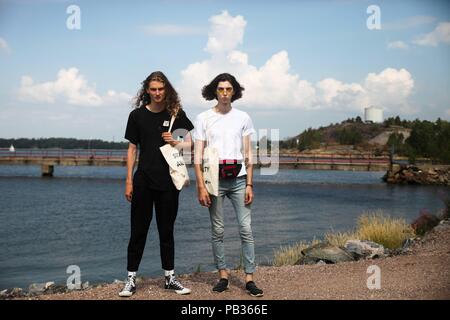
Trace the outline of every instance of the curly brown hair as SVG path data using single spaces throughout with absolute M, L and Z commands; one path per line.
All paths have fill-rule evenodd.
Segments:
M 217 99 L 217 95 L 216 91 L 219 82 L 228 81 L 232 85 L 233 89 L 233 95 L 230 102 L 232 102 L 242 97 L 242 93 L 245 89 L 239 83 L 234 76 L 228 73 L 222 73 L 217 76 L 207 85 L 203 87 L 202 92 L 202 96 L 208 101 L 212 100 Z
M 147 105 L 151 103 L 151 98 L 147 91 L 148 88 L 151 81 L 156 81 L 160 82 L 164 84 L 165 92 L 165 106 L 168 111 L 171 115 L 177 115 L 182 109 L 182 108 L 178 94 L 166 76 L 160 71 L 155 71 L 148 76 L 141 84 L 143 85 L 139 90 L 134 100 L 133 104 L 135 108 L 145 107 Z

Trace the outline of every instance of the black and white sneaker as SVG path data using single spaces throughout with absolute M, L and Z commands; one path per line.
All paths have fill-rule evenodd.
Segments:
M 166 276 L 165 279 L 165 289 L 174 290 L 177 294 L 184 295 L 191 293 L 191 290 L 187 288 L 186 288 L 176 279 L 174 275 L 170 275 L 172 276 Z
M 250 281 L 246 283 L 246 289 L 247 291 L 250 295 L 255 297 L 259 297 L 263 296 L 263 290 L 259 289 L 253 281 Z
M 127 281 L 123 289 L 119 292 L 119 296 L 122 297 L 129 297 L 133 295 L 136 291 L 136 287 L 135 282 L 136 282 L 136 278 L 137 277 L 129 275 L 131 276 L 128 276 Z

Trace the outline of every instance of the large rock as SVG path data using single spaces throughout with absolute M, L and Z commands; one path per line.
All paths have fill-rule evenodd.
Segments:
M 46 283 L 34 283 L 29 286 L 28 293 L 30 295 L 38 295 L 44 293 L 44 292 L 46 289 L 47 288 Z
M 55 287 L 55 282 L 51 281 L 50 282 L 46 282 L 44 286 L 45 291 L 46 291 L 54 287 Z
M 310 257 L 302 255 L 295 264 L 296 265 L 314 265 L 321 261 L 326 263 L 326 262 L 322 260 L 315 257 Z
M 0 292 L 0 299 L 4 299 L 15 298 L 24 296 L 24 294 L 22 288 L 9 288 L 11 289 L 6 289 Z
M 55 285 L 53 282 L 53 284 L 46 288 L 45 292 L 43 293 L 47 294 L 64 293 L 68 291 L 67 288 L 67 286 L 63 285 Z
M 332 264 L 340 262 L 353 261 L 355 260 L 351 254 L 340 248 L 326 243 L 320 243 L 313 246 L 309 247 L 301 252 L 303 256 L 295 264 L 315 264 L 321 260 L 328 264 Z
M 40 283 L 34 283 L 30 285 L 28 291 L 28 295 L 32 296 L 44 294 L 48 294 L 61 293 L 67 292 L 67 287 L 62 285 L 56 285 L 55 282 L 51 281 L 52 282 Z
M 443 166 L 432 168 L 422 170 L 421 168 L 415 166 L 409 165 L 405 166 L 403 165 L 396 171 L 388 171 L 383 178 L 384 181 L 391 184 L 409 184 L 432 185 L 445 185 L 450 186 L 450 168 L 447 166 Z
M 81 284 L 83 285 L 81 286 L 82 290 L 90 289 L 91 287 L 89 282 L 87 281 Z
M 446 230 L 450 228 L 450 220 L 444 219 L 445 220 L 441 220 L 438 225 L 434 227 L 434 230 L 439 231 Z
M 385 256 L 385 250 L 383 245 L 371 241 L 365 240 L 348 240 L 345 244 L 346 251 L 351 253 L 356 259 L 366 258 L 370 259 L 379 258 Z

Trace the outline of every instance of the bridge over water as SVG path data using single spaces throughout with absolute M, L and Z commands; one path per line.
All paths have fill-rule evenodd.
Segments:
M 15 149 L 13 152 L 6 148 L 0 148 L 0 165 L 37 165 L 41 166 L 42 176 L 53 176 L 54 166 L 126 166 L 127 154 L 127 149 L 112 150 L 108 149 Z M 298 154 L 294 155 L 280 154 L 279 157 L 258 157 L 258 161 L 255 167 L 270 167 L 289 168 L 313 170 L 337 170 L 360 171 L 388 171 L 390 163 L 389 157 L 385 156 L 361 155 L 347 154 L 348 155 L 326 154 Z M 193 163 L 189 158 L 185 160 L 188 165 Z

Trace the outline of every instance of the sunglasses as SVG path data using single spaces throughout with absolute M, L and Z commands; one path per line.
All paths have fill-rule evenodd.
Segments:
M 228 87 L 224 88 L 222 87 L 218 87 L 217 89 L 217 93 L 218 92 L 222 94 L 226 91 L 228 93 L 232 93 L 233 91 L 233 87 Z

